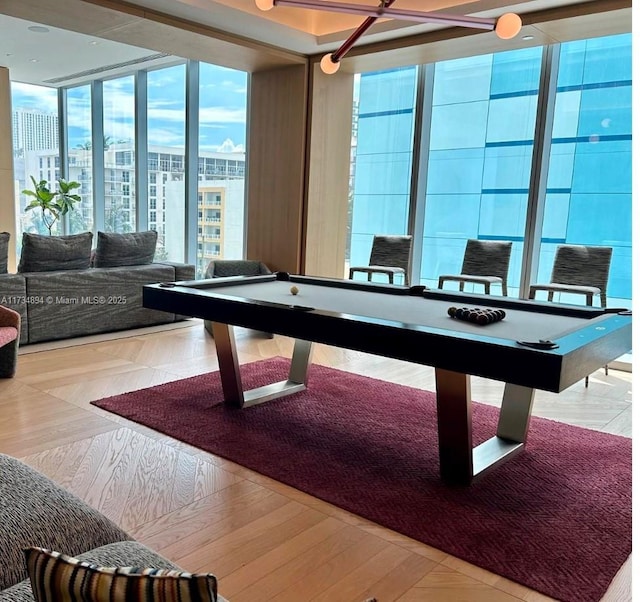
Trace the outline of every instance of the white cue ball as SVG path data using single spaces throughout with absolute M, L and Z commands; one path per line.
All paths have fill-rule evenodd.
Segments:
M 297 295 L 299 291 L 299 290 L 296 286 L 292 286 L 290 289 L 291 294 L 293 295 Z

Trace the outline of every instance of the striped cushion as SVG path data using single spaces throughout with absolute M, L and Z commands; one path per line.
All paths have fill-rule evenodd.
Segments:
M 25 550 L 27 568 L 34 597 L 36 602 L 58 602 L 62 600 L 70 602 L 143 602 L 215 602 L 217 598 L 217 578 L 210 574 L 192 574 L 175 570 L 128 567 L 100 567 L 54 551 L 33 547 Z

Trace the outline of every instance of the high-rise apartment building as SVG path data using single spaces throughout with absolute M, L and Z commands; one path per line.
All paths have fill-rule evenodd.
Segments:
M 243 152 L 202 152 L 198 158 L 198 200 L 197 265 L 198 273 L 202 275 L 211 259 L 240 258 L 243 252 L 244 192 L 245 156 Z M 70 228 L 73 233 L 93 229 L 94 196 L 98 195 L 104 199 L 104 230 L 116 232 L 131 232 L 136 230 L 136 172 L 134 147 L 130 142 L 112 144 L 104 150 L 104 190 L 95 191 L 92 174 L 92 150 L 76 147 L 69 150 L 69 179 L 80 182 L 81 186 L 78 192 L 82 199 L 70 216 Z M 148 228 L 158 232 L 158 256 L 168 260 L 182 261 L 184 256 L 184 230 L 186 214 L 184 178 L 185 168 L 184 152 L 176 148 L 153 145 L 148 148 L 147 216 Z M 48 181 L 51 187 L 55 189 L 55 180 L 60 177 L 59 158 L 56 149 L 26 151 L 19 162 L 24 164 L 27 176 L 18 182 L 20 190 L 30 186 L 29 176 Z M 33 226 L 33 214 L 21 212 L 21 229 L 28 232 Z M 25 196 L 19 203 L 22 208 L 28 200 Z
M 26 151 L 50 149 L 57 149 L 59 144 L 58 131 L 58 115 L 32 109 L 18 108 L 12 112 L 12 130 L 13 146 L 14 152 L 17 156 L 21 156 Z

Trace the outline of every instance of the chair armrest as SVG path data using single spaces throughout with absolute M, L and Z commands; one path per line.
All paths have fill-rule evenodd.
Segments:
M 17 329 L 19 335 L 21 321 L 19 313 L 11 309 L 4 306 L 0 306 L 0 327 L 7 326 L 13 327 Z

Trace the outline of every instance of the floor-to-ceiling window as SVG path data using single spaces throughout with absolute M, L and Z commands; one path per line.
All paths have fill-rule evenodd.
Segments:
M 184 256 L 185 240 L 185 179 L 186 65 L 182 64 L 171 67 L 150 71 L 147 75 L 147 127 L 148 149 L 148 228 L 158 232 L 157 257 L 180 262 Z
M 69 224 L 69 233 L 78 233 L 93 230 L 94 216 L 92 162 L 91 88 L 87 85 L 67 89 L 66 94 L 67 102 L 66 125 L 68 146 L 69 180 L 76 181 L 81 185 L 77 192 L 81 197 L 81 202 L 68 214 Z
M 244 253 L 244 193 L 248 73 L 203 63 L 182 62 L 156 70 L 140 70 L 119 78 L 93 81 L 83 85 L 61 89 L 12 83 L 12 124 L 17 213 L 19 217 L 18 232 L 49 233 L 37 212 L 24 210 L 29 199 L 19 191 L 32 187 L 31 175 L 38 181 L 45 180 L 52 189 L 63 174 L 58 141 L 60 121 L 67 140 L 68 179 L 79 181 L 81 201 L 63 222 L 56 223 L 51 234 L 101 230 L 127 232 L 149 228 L 158 231 L 156 258 L 196 263 L 198 276 L 203 275 L 210 260 L 217 258 L 242 258 Z M 188 251 L 186 210 L 189 206 L 198 212 L 198 231 L 193 233 L 193 253 Z M 188 173 L 187 134 L 194 131 L 197 170 Z M 199 85 L 193 89 L 187 85 L 189 69 L 199 70 Z M 58 116 L 59 98 L 64 98 L 65 114 Z M 139 130 L 144 141 L 137 141 L 136 125 Z M 136 157 L 144 158 L 144 165 L 137 165 Z M 140 176 L 144 182 L 142 189 L 136 186 Z M 136 193 L 139 189 L 144 197 L 139 203 Z M 196 194 L 186 196 L 191 184 Z M 196 110 L 187 111 L 189 100 Z
M 512 241 L 512 249 L 508 285 L 516 294 L 519 281 L 531 164 L 541 59 L 541 47 L 441 62 L 435 65 L 429 149 L 423 248 L 420 281 L 431 286 L 437 285 L 439 275 L 460 273 L 467 239 Z
M 245 187 L 246 115 L 248 77 L 246 73 L 206 63 L 200 63 L 199 91 L 198 210 L 196 270 L 199 275 L 204 275 L 209 262 L 216 259 L 239 259 L 244 257 L 244 236 L 245 216 L 244 207 Z
M 48 234 L 48 230 L 39 211 L 35 210 L 25 211 L 25 207 L 32 199 L 21 192 L 26 189 L 33 190 L 32 177 L 37 183 L 45 179 L 50 190 L 55 190 L 56 179 L 60 177 L 59 142 L 58 96 L 56 89 L 13 82 L 11 86 L 12 104 L 12 130 L 14 162 L 14 179 L 16 183 L 16 211 L 19 220 L 17 232 L 29 232 L 43 234 Z M 61 232 L 61 223 L 57 222 L 52 229 L 53 234 Z M 20 247 L 20 236 L 16 242 Z
M 387 84 L 399 71 L 363 73 L 353 122 L 357 124 L 352 194 L 354 223 L 348 245 L 351 261 L 366 262 L 370 237 L 374 233 L 424 232 L 418 243 L 421 252 L 412 268 L 413 282 L 436 287 L 440 273 L 459 273 L 467 239 L 512 241 L 512 254 L 508 280 L 509 294 L 516 297 L 525 286 L 522 265 L 540 265 L 530 280 L 548 282 L 555 248 L 560 243 L 612 246 L 614 250 L 609 285 L 609 304 L 630 305 L 631 293 L 631 40 L 630 34 L 567 43 L 554 48 L 538 47 L 440 62 L 413 70 L 432 74 L 424 79 L 424 123 L 402 130 L 394 121 L 394 111 L 368 109 L 398 96 L 397 89 Z M 413 167 L 425 174 L 425 196 L 409 195 L 408 175 Z M 525 243 L 541 229 L 541 254 L 522 256 Z M 537 106 L 556 103 L 551 136 Z M 407 115 L 415 115 L 421 95 L 405 93 L 402 111 Z M 373 157 L 380 157 L 385 165 L 366 171 Z M 539 102 L 541 80 L 551 86 L 547 95 Z M 428 148 L 421 156 L 411 157 L 410 148 Z M 374 127 L 366 129 L 367 119 L 372 112 L 376 118 Z M 548 156 L 548 181 L 542 181 L 545 172 L 543 156 Z M 422 221 L 405 226 L 408 215 Z M 408 157 L 406 166 L 394 161 L 400 156 Z M 540 197 L 538 214 L 530 209 Z M 423 136 L 420 145 L 411 136 Z
M 104 124 L 104 137 L 102 144 L 104 155 L 104 190 L 95 192 L 104 194 L 104 222 L 106 231 L 122 233 L 136 231 L 135 166 L 134 142 L 135 138 L 135 111 L 134 76 L 104 81 L 103 88 Z
M 628 306 L 631 299 L 632 193 L 631 120 L 631 34 L 561 44 L 548 181 L 547 185 L 539 267 L 536 278 L 537 282 L 549 282 L 557 244 L 569 244 L 607 246 L 613 249 L 608 291 L 608 305 Z M 565 292 L 559 299 L 566 302 L 580 302 Z
M 369 258 L 374 234 L 403 234 L 407 232 L 409 210 L 417 72 L 415 67 L 361 75 L 359 83 L 359 98 L 357 102 L 357 127 L 351 213 L 349 255 L 350 265 L 367 265 Z

